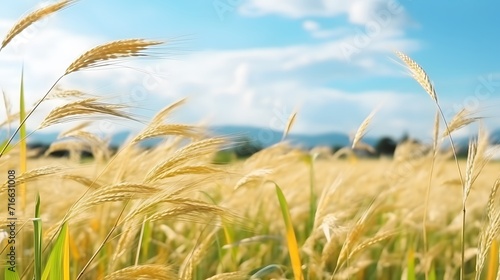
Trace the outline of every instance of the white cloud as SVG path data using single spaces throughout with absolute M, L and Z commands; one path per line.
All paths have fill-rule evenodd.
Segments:
M 253 125 L 282 130 L 288 116 L 294 109 L 300 109 L 294 132 L 321 132 L 335 130 L 347 132 L 355 130 L 364 117 L 384 100 L 383 106 L 377 115 L 374 130 L 382 134 L 390 134 L 392 130 L 399 130 L 410 127 L 412 133 L 431 131 L 433 107 L 421 107 L 417 105 L 428 97 L 392 91 L 387 84 L 388 91 L 376 90 L 349 90 L 349 81 L 355 86 L 374 77 L 384 78 L 400 76 L 403 71 L 388 59 L 395 48 L 407 52 L 418 48 L 418 42 L 400 36 L 395 33 L 373 37 L 370 42 L 362 46 L 356 45 L 356 36 L 343 34 L 323 36 L 329 40 L 287 46 L 233 50 L 196 52 L 178 57 L 174 60 L 142 60 L 128 65 L 139 71 L 123 69 L 110 69 L 77 73 L 64 79 L 61 84 L 102 96 L 107 96 L 106 100 L 135 106 L 130 112 L 141 117 L 149 117 L 163 107 L 183 97 L 189 97 L 187 106 L 177 111 L 171 122 L 198 122 L 204 120 L 211 124 Z M 70 63 L 83 52 L 104 41 L 94 37 L 80 36 L 61 27 L 40 30 L 18 50 L 9 47 L 0 53 L 0 83 L 9 95 L 16 109 L 21 63 L 25 61 L 26 95 L 30 102 L 39 99 Z M 112 131 L 137 128 L 141 123 L 122 123 L 114 120 L 98 122 L 99 131 Z M 358 8 L 346 4 L 338 13 L 347 12 L 353 15 L 352 21 L 360 21 L 367 16 Z M 328 32 L 336 30 L 323 28 L 317 21 L 305 20 L 302 27 L 311 32 Z M 34 117 L 29 126 L 33 129 L 56 103 L 47 103 Z M 348 59 L 342 51 L 345 44 L 350 44 L 358 50 Z M 0 32 L 5 32 L 10 23 L 0 22 Z M 302 1 L 300 5 L 308 6 L 310 2 Z M 336 82 L 343 83 L 342 87 L 335 86 Z M 264 4 L 268 1 L 261 5 L 290 5 L 286 4 Z M 418 120 L 429 118 L 429 123 Z
M 179 111 L 176 121 L 197 122 L 208 117 L 211 124 L 244 124 L 257 126 L 284 125 L 283 121 L 296 108 L 302 105 L 306 112 L 310 103 L 324 95 L 326 99 L 319 103 L 327 111 L 328 105 L 345 107 L 355 106 L 364 110 L 372 106 L 371 100 L 379 100 L 378 96 L 358 94 L 338 89 L 325 89 L 320 85 L 329 81 L 341 80 L 345 77 L 362 79 L 373 75 L 388 76 L 397 75 L 386 60 L 387 52 L 396 47 L 404 50 L 414 48 L 417 42 L 393 39 L 386 42 L 381 41 L 366 47 L 362 54 L 348 62 L 340 51 L 343 40 L 335 40 L 314 44 L 227 51 L 210 51 L 194 53 L 171 60 L 142 61 L 130 64 L 132 68 L 144 71 L 116 69 L 97 70 L 73 74 L 63 80 L 61 84 L 103 96 L 107 96 L 107 100 L 142 108 L 130 111 L 137 115 L 146 117 L 172 102 L 186 96 L 191 97 L 188 105 Z M 80 36 L 60 28 L 41 31 L 21 49 L 7 48 L 0 53 L 0 77 L 15 77 L 1 80 L 2 86 L 9 94 L 15 109 L 18 103 L 15 97 L 19 87 L 20 65 L 25 62 L 26 97 L 30 102 L 39 99 L 70 63 L 83 52 L 102 42 L 95 38 Z M 55 104 L 49 103 L 36 112 L 29 124 L 33 129 Z M 329 128 L 320 122 L 316 124 L 314 119 L 303 118 L 297 129 L 308 127 L 321 131 Z M 112 120 L 111 129 L 106 122 L 104 131 L 121 130 L 139 126 L 135 123 L 124 125 Z M 346 122 L 341 128 L 349 127 L 352 123 Z M 322 115 L 321 111 L 312 111 L 313 114 Z
M 338 1 L 322 0 L 296 0 L 278 1 L 256 0 L 248 0 L 240 7 L 240 11 L 243 15 L 252 16 L 260 16 L 269 14 L 273 14 L 285 16 L 293 18 L 320 17 L 334 17 L 342 15 L 347 15 L 351 23 L 363 25 L 373 21 L 381 21 L 390 18 L 400 24 L 408 23 L 408 17 L 401 3 L 395 0 L 342 0 Z

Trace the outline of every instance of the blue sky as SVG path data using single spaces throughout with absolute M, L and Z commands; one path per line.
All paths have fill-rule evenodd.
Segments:
M 131 113 L 146 120 L 163 107 L 183 97 L 188 97 L 188 104 L 176 113 L 171 121 L 220 125 L 249 125 L 280 130 L 284 128 L 288 116 L 296 109 L 298 114 L 294 132 L 313 133 L 332 131 L 352 133 L 371 111 L 379 108 L 369 132 L 372 136 L 390 135 L 397 138 L 405 132 L 422 139 L 431 136 L 435 108 L 430 98 L 406 72 L 394 55 L 394 49 L 405 52 L 423 66 L 434 82 L 446 116 L 450 118 L 464 107 L 485 118 L 484 122 L 489 129 L 500 128 L 500 72 L 498 18 L 494 13 L 500 9 L 500 3 L 493 1 L 458 1 L 451 4 L 442 1 L 332 0 L 189 0 L 182 1 L 141 0 L 83 0 L 29 29 L 0 54 L 0 84 L 16 105 L 15 95 L 18 91 L 21 66 L 25 62 L 27 96 L 34 101 L 42 95 L 72 61 L 87 49 L 111 40 L 135 37 L 170 41 L 163 49 L 166 53 L 163 59 L 131 61 L 124 70 L 116 68 L 78 73 L 64 79 L 60 85 L 66 88 L 75 88 L 132 106 Z M 0 0 L 0 36 L 4 36 L 17 19 L 27 12 L 49 2 Z M 109 119 L 96 125 L 103 133 L 138 128 L 141 124 Z M 29 123 L 33 130 L 49 110 L 60 103 L 48 101 Z M 474 132 L 475 126 L 458 132 L 463 135 Z

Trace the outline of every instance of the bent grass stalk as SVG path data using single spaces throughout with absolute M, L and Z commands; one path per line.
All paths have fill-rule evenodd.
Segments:
M 458 160 L 457 153 L 453 139 L 451 135 L 451 130 L 438 100 L 437 94 L 433 85 L 429 77 L 422 67 L 418 64 L 412 59 L 404 53 L 397 51 L 396 54 L 402 62 L 403 61 L 412 75 L 412 76 L 422 87 L 429 95 L 435 103 L 442 118 L 445 125 L 447 135 L 450 143 L 461 184 L 465 188 L 464 180 Z M 461 258 L 460 279 L 463 280 L 464 278 L 465 254 L 465 220 L 466 210 L 465 205 L 463 205 L 462 212 L 462 222 L 461 245 Z M 463 201 L 466 197 L 465 191 L 463 194 Z

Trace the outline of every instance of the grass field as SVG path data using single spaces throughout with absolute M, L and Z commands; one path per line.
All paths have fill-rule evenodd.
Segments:
M 205 279 L 222 273 L 239 272 L 232 274 L 224 274 L 214 279 L 247 279 L 262 268 L 264 277 L 293 278 L 287 242 L 287 233 L 274 184 L 280 185 L 288 203 L 305 279 L 399 279 L 403 276 L 422 278 L 426 271 L 433 279 L 456 279 L 461 265 L 460 250 L 462 188 L 453 160 L 437 158 L 431 180 L 431 157 L 413 158 L 398 154 L 396 159 L 362 160 L 335 159 L 333 155 L 321 154 L 312 162 L 309 154 L 281 145 L 264 150 L 248 159 L 221 166 L 211 165 L 211 158 L 217 150 L 214 144 L 189 151 L 184 162 L 178 162 L 168 176 L 158 181 L 145 183 L 148 172 L 164 162 L 178 157 L 174 141 L 147 152 L 124 151 L 107 163 L 80 163 L 58 159 L 41 159 L 28 162 L 28 170 L 39 170 L 38 174 L 28 181 L 26 212 L 19 215 L 20 233 L 17 238 L 22 245 L 18 259 L 20 272 L 27 270 L 33 257 L 33 237 L 34 197 L 40 193 L 44 244 L 48 244 L 53 231 L 63 218 L 69 214 L 69 278 L 74 279 L 95 252 L 99 253 L 87 270 L 83 279 L 129 279 L 141 274 L 152 279 Z M 465 242 L 465 276 L 470 279 L 474 274 L 480 233 L 487 223 L 486 214 L 490 192 L 498 174 L 500 163 L 494 162 L 485 166 L 472 188 L 468 202 Z M 426 228 L 427 250 L 423 243 L 422 222 L 426 210 L 427 214 Z M 425 193 L 430 183 L 431 188 L 426 209 Z M 486 266 L 495 272 L 499 262 Z
M 436 92 L 426 72 L 412 59 L 401 53 L 395 53 L 437 106 L 433 141 L 426 150 L 409 142 L 399 145 L 393 158 L 365 159 L 356 157 L 352 151 L 359 148 L 373 113 L 362 123 L 353 139 L 352 147 L 347 147 L 334 154 L 327 152 L 314 153 L 289 147 L 285 141 L 263 150 L 244 160 L 231 160 L 226 164 L 214 164 L 218 151 L 229 146 L 229 139 L 207 137 L 203 128 L 191 125 L 170 123 L 170 117 L 185 101 L 181 100 L 160 111 L 140 133 L 112 153 L 104 140 L 92 132 L 87 123 L 62 132 L 60 137 L 73 139 L 64 145 L 71 150 L 88 149 L 94 154 L 93 160 L 39 158 L 30 160 L 26 146 L 26 121 L 43 101 L 53 98 L 64 100 L 66 104 L 55 108 L 43 121 L 40 128 L 94 116 L 133 119 L 124 109 L 124 105 L 107 103 L 104 99 L 73 90 L 52 91 L 62 79 L 77 72 L 112 65 L 116 62 L 156 54 L 163 42 L 140 39 L 128 39 L 106 43 L 89 50 L 73 61 L 33 108 L 25 108 L 24 81 L 21 74 L 19 98 L 19 113 L 11 115 L 6 101 L 7 123 L 17 123 L 11 137 L 3 141 L 0 154 L 0 171 L 2 175 L 0 224 L 1 277 L 7 279 L 350 279 L 498 279 L 500 215 L 497 198 L 499 162 L 490 162 L 485 152 L 489 143 L 487 133 L 481 129 L 477 139 L 471 141 L 466 160 L 457 159 L 455 150 L 443 144 L 453 132 L 478 120 L 463 110 L 450 120 L 445 120 Z M 16 36 L 33 23 L 70 5 L 76 1 L 61 1 L 35 11 L 19 21 L 4 38 L 0 51 Z M 140 142 L 157 137 L 165 139 L 160 145 L 148 150 L 140 149 Z M 296 115 L 292 114 L 284 132 L 284 140 L 291 129 Z

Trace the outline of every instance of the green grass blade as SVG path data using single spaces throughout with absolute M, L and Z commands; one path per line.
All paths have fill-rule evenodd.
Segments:
M 50 279 L 54 279 L 69 280 L 69 240 L 67 223 L 64 223 L 60 232 L 56 240 L 48 261 L 42 276 L 42 280 Z
M 415 270 L 415 253 L 413 247 L 411 247 L 408 249 L 407 256 L 407 280 L 414 280 L 416 279 Z
M 434 280 L 438 279 L 436 277 L 436 271 L 434 263 L 433 264 L 432 262 L 431 267 L 429 275 L 429 280 Z
M 299 279 L 300 280 L 304 279 L 303 277 L 300 257 L 299 250 L 289 210 L 288 204 L 284 195 L 282 191 L 279 186 L 275 183 L 278 198 L 280 205 L 281 210 L 284 220 L 286 228 L 287 236 L 287 242 L 292 266 L 295 279 Z
M 17 271 L 17 270 L 12 271 L 11 269 L 10 271 L 8 266 L 4 271 L 4 279 L 7 280 L 20 280 L 20 277 Z
M 147 261 L 149 254 L 152 232 L 152 225 L 150 221 L 146 219 L 143 224 L 143 232 L 141 244 L 141 251 L 142 261 L 145 262 Z
M 25 122 L 26 114 L 25 109 L 24 86 L 24 67 L 21 74 L 20 95 L 20 111 L 19 115 L 20 131 L 20 144 L 19 142 L 20 148 L 20 173 L 22 174 L 26 172 L 27 168 L 27 158 L 26 135 L 26 126 Z M 26 203 L 26 186 L 24 182 L 19 184 L 20 197 L 21 199 L 20 204 L 21 211 L 24 212 Z
M 40 216 L 40 197 L 38 193 L 36 198 L 35 215 L 35 219 L 33 220 L 34 226 L 34 280 L 40 280 L 42 275 L 42 257 L 41 259 L 42 251 L 42 228 Z

